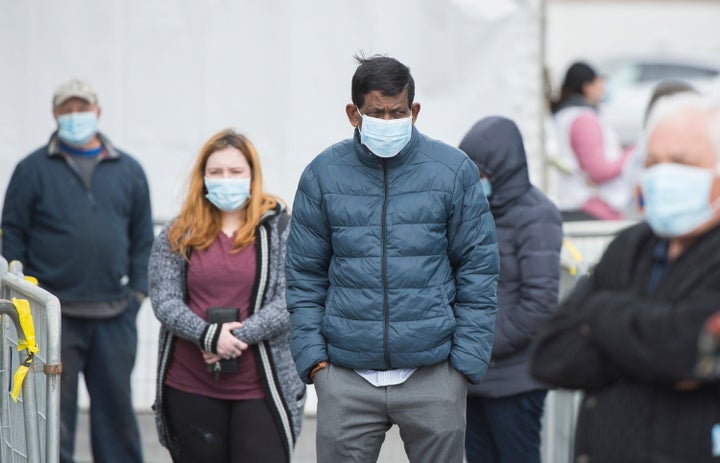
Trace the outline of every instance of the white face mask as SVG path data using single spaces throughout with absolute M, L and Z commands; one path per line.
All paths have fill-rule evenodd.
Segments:
M 489 180 L 488 178 L 481 177 L 480 182 L 483 191 L 486 197 L 489 198 L 492 194 L 493 190 L 492 189 L 492 185 Z
M 362 124 L 360 130 L 360 134 L 361 142 L 373 153 L 379 157 L 384 158 L 389 158 L 398 154 L 409 142 L 412 134 L 412 116 L 400 119 L 386 120 L 363 115 L 359 113 L 362 118 Z
M 694 230 L 712 218 L 715 211 L 715 204 L 710 204 L 710 194 L 715 173 L 712 169 L 703 168 L 674 163 L 661 163 L 646 169 L 641 176 L 641 183 L 646 221 L 658 236 L 671 238 L 684 235 Z
M 220 210 L 228 212 L 232 212 L 241 208 L 250 196 L 251 178 L 211 178 L 205 177 L 204 181 L 207 191 L 206 198 Z
M 58 128 L 58 135 L 60 139 L 68 144 L 75 146 L 81 146 L 89 142 L 95 135 L 98 129 L 98 120 L 96 111 L 90 111 L 86 112 L 78 112 L 57 116 Z

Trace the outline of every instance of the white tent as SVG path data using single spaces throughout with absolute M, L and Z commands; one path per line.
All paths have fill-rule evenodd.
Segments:
M 79 77 L 95 84 L 103 111 L 100 128 L 120 147 L 135 155 L 146 169 L 150 182 L 155 220 L 164 221 L 177 213 L 184 179 L 200 146 L 214 132 L 229 125 L 247 134 L 259 148 L 268 189 L 291 202 L 301 170 L 323 148 L 352 134 L 343 109 L 350 100 L 350 80 L 355 68 L 354 53 L 385 54 L 396 57 L 411 67 L 416 83 L 416 100 L 423 106 L 417 125 L 426 134 L 456 146 L 475 120 L 493 113 L 515 118 L 524 133 L 530 156 L 538 155 L 541 139 L 542 0 L 371 0 L 350 3 L 330 0 L 241 2 L 226 0 L 196 2 L 189 0 L 41 0 L 30 2 L 3 2 L 0 6 L 0 61 L 3 69 L 0 95 L 0 200 L 15 162 L 45 142 L 54 128 L 50 102 L 53 89 L 63 80 Z

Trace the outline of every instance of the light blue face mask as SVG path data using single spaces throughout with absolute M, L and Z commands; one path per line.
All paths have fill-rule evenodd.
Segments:
M 614 86 L 613 82 L 609 81 L 606 81 L 605 86 L 604 94 L 603 95 L 600 102 L 602 104 L 606 104 L 610 102 L 612 100 L 614 92 Z
M 482 188 L 485 195 L 485 196 L 489 198 L 492 194 L 492 186 L 488 178 L 482 178 L 480 179 L 480 183 Z
M 205 177 L 204 181 L 207 191 L 206 198 L 219 209 L 226 212 L 232 212 L 240 209 L 250 196 L 250 192 L 251 178 L 217 178 L 217 179 Z
M 58 134 L 59 138 L 66 143 L 73 146 L 82 146 L 89 142 L 97 132 L 98 124 L 97 112 L 93 111 L 87 112 L 77 112 L 58 116 L 57 119 L 59 129 Z
M 661 163 L 646 169 L 641 176 L 641 183 L 645 217 L 652 230 L 659 236 L 671 238 L 687 234 L 712 218 L 715 211 L 714 204 L 710 204 L 710 195 L 712 184 L 715 174 L 714 170 L 673 163 Z
M 379 157 L 384 158 L 389 158 L 398 154 L 409 142 L 412 134 L 412 116 L 400 119 L 386 120 L 365 115 L 360 114 L 362 118 L 362 122 L 360 130 L 360 136 L 361 142 L 373 153 Z

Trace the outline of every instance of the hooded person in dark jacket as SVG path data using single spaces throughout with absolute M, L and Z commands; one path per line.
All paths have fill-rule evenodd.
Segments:
M 551 315 L 557 304 L 562 236 L 562 223 L 559 211 L 547 197 L 530 183 L 522 137 L 515 123 L 502 117 L 488 117 L 478 121 L 463 139 L 460 146 L 478 166 L 496 226 L 496 233 L 501 260 L 498 288 L 498 304 L 492 358 L 487 374 L 478 385 L 469 385 L 467 410 L 466 452 L 468 462 L 540 462 L 540 424 L 547 387 L 531 378 L 529 370 L 529 347 L 539 325 Z

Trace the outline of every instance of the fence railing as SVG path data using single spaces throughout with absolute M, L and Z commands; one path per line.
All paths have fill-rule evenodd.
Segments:
M 560 300 L 572 291 L 577 280 L 587 273 L 599 260 L 608 244 L 618 231 L 633 224 L 625 221 L 611 222 L 592 221 L 594 222 L 567 222 L 563 224 L 564 240 L 561 261 Z M 578 408 L 582 399 L 582 392 L 559 389 L 550 390 L 546 399 L 542 427 L 542 461 L 549 463 L 571 463 L 573 458 L 574 434 Z
M 0 462 L 55 463 L 59 461 L 59 410 L 61 365 L 60 360 L 60 335 L 61 327 L 60 304 L 57 298 L 24 278 L 21 265 L 14 262 L 10 265 L 0 256 L 0 349 L 0 384 L 17 388 L 17 382 L 22 381 L 21 391 L 6 390 L 0 393 Z M 23 370 L 23 366 L 27 368 L 24 378 L 16 373 Z M 19 392 L 16 401 L 11 392 Z M 20 305 L 26 310 L 19 312 Z

